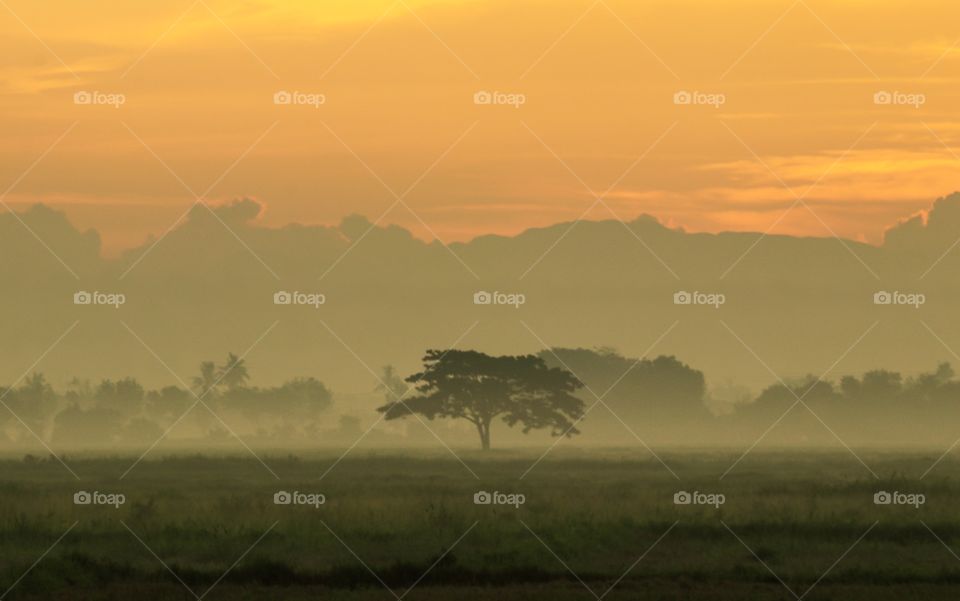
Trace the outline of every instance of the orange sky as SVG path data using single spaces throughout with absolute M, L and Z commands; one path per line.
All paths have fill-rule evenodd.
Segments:
M 694 231 L 755 230 L 879 240 L 884 228 L 960 187 L 960 45 L 956 2 L 820 1 L 567 1 L 371 0 L 281 1 L 158 0 L 153 2 L 0 0 L 0 154 L 0 194 L 16 210 L 40 201 L 65 209 L 76 224 L 101 230 L 107 253 L 139 243 L 168 229 L 200 194 L 213 204 L 248 195 L 265 203 L 264 224 L 332 223 L 358 212 L 391 223 L 448 241 L 577 219 L 632 218 L 643 212 Z M 276 105 L 272 96 L 281 89 L 325 96 L 323 105 Z M 474 93 L 483 90 L 525 95 L 522 106 L 474 104 Z M 721 106 L 674 104 L 674 93 L 684 90 L 724 96 Z M 77 91 L 124 95 L 122 106 L 74 104 Z M 922 93 L 922 105 L 874 103 L 877 91 L 901 92 L 896 103 Z

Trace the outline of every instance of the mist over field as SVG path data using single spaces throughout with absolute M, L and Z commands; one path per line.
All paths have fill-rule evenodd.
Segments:
M 955 601 L 960 598 L 960 48 L 956 1 L 700 0 L 151 0 L 0 0 L 0 566 L 0 601 Z
M 758 439 L 770 446 L 944 446 L 957 438 L 958 384 L 952 365 L 960 361 L 948 344 L 957 326 L 952 317 L 960 256 L 951 252 L 960 224 L 960 194 L 936 200 L 928 213 L 890 227 L 881 247 L 845 240 L 741 233 L 689 234 L 646 217 L 624 224 L 613 221 L 566 223 L 512 237 L 485 236 L 463 244 L 424 243 L 398 227 L 376 225 L 357 215 L 334 227 L 295 225 L 275 229 L 258 225 L 259 203 L 244 199 L 209 211 L 196 207 L 168 234 L 112 259 L 101 256 L 96 231 L 78 232 L 63 213 L 40 206 L 0 217 L 1 271 L 11 293 L 2 296 L 3 312 L 20 318 L 3 321 L 0 366 L 7 383 L 2 447 L 36 449 L 39 438 L 59 449 L 145 448 L 159 440 L 171 449 L 235 446 L 234 434 L 261 448 L 349 445 L 362 435 L 366 446 L 473 446 L 471 425 L 455 418 L 383 420 L 376 408 L 406 390 L 427 349 L 465 348 L 496 355 L 536 355 L 548 366 L 572 373 L 584 386 L 573 393 L 586 407 L 568 444 L 609 446 L 641 442 L 669 446 L 747 445 Z M 497 420 L 491 428 L 495 447 L 553 444 L 539 427 L 525 434 Z M 58 341 L 32 370 L 24 357 L 39 356 Z M 244 373 L 230 372 L 238 360 Z M 237 244 L 234 231 L 250 246 Z

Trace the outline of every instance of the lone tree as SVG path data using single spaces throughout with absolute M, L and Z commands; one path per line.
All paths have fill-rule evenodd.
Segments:
M 570 436 L 580 432 L 573 426 L 584 414 L 584 403 L 572 394 L 584 385 L 569 372 L 559 368 L 548 367 L 542 359 L 533 355 L 493 357 L 476 351 L 447 350 L 428 350 L 423 360 L 424 370 L 405 379 L 414 386 L 418 394 L 409 398 L 394 396 L 394 400 L 377 409 L 389 420 L 417 413 L 429 418 L 462 418 L 474 424 L 480 437 L 482 449 L 489 450 L 491 422 L 498 417 L 510 427 L 521 423 L 524 434 L 534 429 L 550 428 L 552 436 Z

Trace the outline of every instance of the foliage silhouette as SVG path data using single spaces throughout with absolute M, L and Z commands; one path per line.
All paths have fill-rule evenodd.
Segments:
M 498 417 L 510 427 L 521 424 L 524 434 L 534 429 L 549 428 L 552 436 L 571 436 L 579 433 L 574 424 L 584 415 L 584 402 L 573 395 L 583 384 L 566 370 L 548 367 L 541 358 L 531 355 L 494 357 L 477 351 L 446 350 L 428 350 L 423 360 L 424 370 L 408 377 L 406 381 L 416 387 L 417 395 L 407 399 L 397 398 L 378 409 L 389 420 L 408 416 L 417 413 L 432 419 L 439 417 L 464 419 L 475 424 L 483 450 L 490 450 L 492 421 Z

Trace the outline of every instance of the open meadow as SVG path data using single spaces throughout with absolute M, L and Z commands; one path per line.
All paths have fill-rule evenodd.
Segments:
M 79 481 L 54 459 L 5 459 L 0 466 L 0 586 L 7 600 L 100 599 L 424 599 L 761 599 L 956 599 L 960 591 L 960 478 L 960 465 L 948 456 L 930 470 L 940 453 L 858 453 L 869 469 L 848 453 L 813 451 L 753 452 L 733 467 L 739 452 L 661 452 L 665 466 L 640 450 L 581 451 L 559 448 L 538 462 L 539 452 L 463 453 L 460 458 L 433 452 L 355 452 L 336 462 L 339 455 L 264 456 L 266 467 L 251 457 L 178 456 L 145 460 L 128 471 L 136 458 L 65 457 Z

